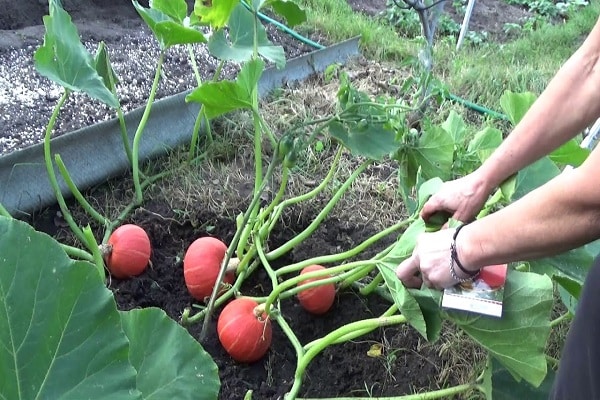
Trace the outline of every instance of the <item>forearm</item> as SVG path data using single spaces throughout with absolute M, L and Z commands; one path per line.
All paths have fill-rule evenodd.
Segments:
M 587 39 L 558 72 L 522 120 L 494 153 L 476 172 L 492 189 L 510 176 L 543 156 L 548 154 L 562 144 L 582 131 L 600 116 L 600 19 Z
M 583 245 L 600 237 L 600 181 L 597 177 L 597 172 L 600 167 L 600 150 L 581 167 L 561 175 L 507 207 L 495 213 L 464 227 L 457 239 L 459 257 L 468 268 L 477 269 L 486 265 L 525 260 L 554 255 Z

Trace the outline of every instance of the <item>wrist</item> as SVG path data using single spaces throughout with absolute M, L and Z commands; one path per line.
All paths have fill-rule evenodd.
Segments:
M 476 242 L 476 237 L 473 233 L 473 225 L 469 224 L 463 226 L 455 237 L 454 243 L 455 249 L 455 256 L 460 265 L 467 273 L 472 275 L 477 273 L 483 265 L 480 261 L 482 257 L 483 250 L 482 245 Z
M 507 175 L 499 172 L 499 168 L 495 164 L 493 160 L 489 159 L 477 169 L 472 173 L 475 177 L 475 181 L 478 187 L 488 195 L 496 188 L 500 186 L 503 182 L 511 176 L 510 174 Z

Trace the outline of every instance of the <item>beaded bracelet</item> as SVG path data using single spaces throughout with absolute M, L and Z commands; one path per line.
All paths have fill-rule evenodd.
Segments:
M 451 247 L 450 271 L 452 278 L 461 283 L 467 282 L 473 280 L 479 273 L 479 271 L 468 271 L 461 263 L 458 258 L 456 246 L 456 239 L 461 229 L 469 223 L 465 224 L 461 224 L 456 230 L 453 236 Z M 458 277 L 454 267 L 456 264 L 462 272 L 468 276 L 464 278 Z

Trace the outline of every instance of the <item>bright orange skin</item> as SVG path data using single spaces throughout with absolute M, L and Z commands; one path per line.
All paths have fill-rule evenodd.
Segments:
M 126 224 L 119 227 L 111 234 L 107 243 L 112 247 L 111 251 L 106 257 L 106 264 L 112 275 L 118 279 L 122 279 L 139 275 L 144 272 L 149 263 L 151 252 L 151 246 L 149 238 L 144 229 L 134 224 Z
M 313 314 L 320 315 L 326 313 L 333 305 L 335 298 L 336 291 L 334 283 L 331 283 L 307 289 L 302 291 L 297 294 L 298 300 L 304 309 Z M 300 275 L 307 273 L 327 269 L 320 265 L 311 265 L 306 267 L 301 271 Z M 331 277 L 327 275 L 319 278 L 311 278 L 300 282 L 298 286 L 319 280 Z
M 216 238 L 212 237 L 203 237 L 194 241 L 188 248 L 184 257 L 183 263 L 185 283 L 190 294 L 197 300 L 202 301 L 211 296 L 221 265 L 226 253 L 227 247 L 223 242 Z M 234 280 L 234 273 L 227 273 L 223 281 L 231 284 Z
M 507 264 L 501 264 L 499 265 L 492 265 L 484 267 L 480 270 L 479 277 L 481 279 L 488 285 L 493 289 L 495 289 L 501 286 L 505 283 L 507 271 Z
M 245 363 L 251 363 L 257 361 L 263 357 L 269 349 L 272 338 L 272 329 L 270 320 L 265 316 L 260 319 L 255 315 L 255 308 L 259 305 L 254 300 L 247 298 L 238 298 L 229 303 L 222 311 L 219 316 L 217 324 L 217 331 L 219 340 L 224 348 L 231 357 L 238 362 Z

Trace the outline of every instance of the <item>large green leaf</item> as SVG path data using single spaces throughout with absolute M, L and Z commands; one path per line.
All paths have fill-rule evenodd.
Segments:
M 540 385 L 546 376 L 547 368 L 544 352 L 546 342 L 550 332 L 550 324 L 549 319 L 553 304 L 553 288 L 551 279 L 544 275 L 510 270 L 508 274 L 505 288 L 503 306 L 503 313 L 501 318 L 495 318 L 459 312 L 448 312 L 448 317 L 491 353 L 497 360 L 515 376 L 523 379 L 536 387 Z
M 576 167 L 582 164 L 587 158 L 590 153 L 590 150 L 582 147 L 580 145 L 575 139 L 571 139 L 560 147 L 552 152 L 549 157 L 553 162 L 566 165 L 570 165 Z
M 147 308 L 121 312 L 123 328 L 131 343 L 130 348 L 130 358 L 132 365 L 138 370 L 137 381 L 137 387 L 142 393 L 145 400 L 175 399 L 180 400 L 213 400 L 217 398 L 220 386 L 218 368 L 210 356 L 194 338 L 181 326 L 167 316 L 162 310 L 155 308 Z
M 582 247 L 551 257 L 529 261 L 530 268 L 533 272 L 546 274 L 551 277 L 554 275 L 564 276 L 582 285 L 594 260 L 594 256 Z
M 418 209 L 420 210 L 431 196 L 436 193 L 440 190 L 444 183 L 442 179 L 436 177 L 426 181 L 419 185 L 417 195 L 418 203 Z
M 414 328 L 425 338 L 427 338 L 427 328 L 425 319 L 421 311 L 419 304 L 409 291 L 400 281 L 396 276 L 394 269 L 389 267 L 388 263 L 378 264 L 378 268 L 382 275 L 389 291 L 395 303 L 400 311 L 406 318 L 409 324 Z
M 506 91 L 500 98 L 500 103 L 502 108 L 508 116 L 512 124 L 515 125 L 520 121 L 536 99 L 536 95 L 530 92 L 518 93 L 514 93 L 510 91 Z
M 455 110 L 451 110 L 450 114 L 446 120 L 441 126 L 445 131 L 449 133 L 453 140 L 456 145 L 460 145 L 464 140 L 466 133 L 466 127 L 465 123 L 463 119 Z
M 306 21 L 307 18 L 306 13 L 303 9 L 298 6 L 295 2 L 287 0 L 267 0 L 259 7 L 261 8 L 270 6 L 277 14 L 283 16 L 286 20 L 287 26 L 292 27 L 300 24 Z
M 60 3 L 55 0 L 49 0 L 49 15 L 44 16 L 43 20 L 46 30 L 43 44 L 36 50 L 34 57 L 36 70 L 42 75 L 71 91 L 81 91 L 98 100 L 116 109 L 119 105 L 117 98 L 105 85 L 103 80 L 96 70 L 94 58 L 81 43 L 77 29 L 73 23 L 69 14 L 61 8 Z
M 513 200 L 517 200 L 538 187 L 541 186 L 555 177 L 560 173 L 559 169 L 548 157 L 544 157 L 536 162 L 520 171 L 517 175 L 515 191 L 513 195 Z
M 438 340 L 441 334 L 443 318 L 440 306 L 441 302 L 441 292 L 424 286 L 419 289 L 409 289 L 409 291 L 418 303 L 425 321 L 427 330 L 427 340 L 430 342 L 434 342 Z
M 256 47 L 259 55 L 270 61 L 274 62 L 279 69 L 285 67 L 285 54 L 282 46 L 276 46 L 271 43 L 268 38 L 264 27 L 254 16 L 250 11 L 246 9 L 243 5 L 239 4 L 233 11 L 229 19 L 229 29 L 227 33 L 222 29 L 215 31 L 209 41 L 208 45 L 210 53 L 221 60 L 244 62 L 251 60 L 254 56 L 254 31 L 256 28 Z
M 170 17 L 176 21 L 182 23 L 187 16 L 187 4 L 185 0 L 151 0 L 150 3 L 151 8 L 158 10 Z
M 95 67 L 98 73 L 103 80 L 105 86 L 114 93 L 114 90 L 116 90 L 115 86 L 119 81 L 118 77 L 113 69 L 108 56 L 104 42 L 100 42 L 95 57 Z
M 366 123 L 364 126 L 359 123 L 349 123 L 343 124 L 337 121 L 332 121 L 329 125 L 329 133 L 338 140 L 355 155 L 363 156 L 375 160 L 380 160 L 389 155 L 397 151 L 401 144 L 396 139 L 396 134 L 393 130 L 387 129 L 384 124 L 372 124 Z
M 480 162 L 484 162 L 502 142 L 502 132 L 495 128 L 487 127 L 475 134 L 468 144 L 467 151 L 477 154 Z
M 136 371 L 129 363 L 127 339 L 121 327 L 121 320 L 111 293 L 104 285 L 95 268 L 89 263 L 71 261 L 57 242 L 47 235 L 35 231 L 28 224 L 0 216 L 0 398 L 14 400 L 23 399 L 140 399 L 141 395 L 136 389 Z
M 453 160 L 454 150 L 454 142 L 452 136 L 442 128 L 438 126 L 433 126 L 423 131 L 416 146 L 407 148 L 403 150 L 407 153 L 408 161 L 414 170 L 420 168 L 425 179 L 436 177 L 446 180 L 450 178 Z
M 140 5 L 137 0 L 133 0 L 133 4 L 137 11 L 144 21 L 152 31 L 159 43 L 162 50 L 165 50 L 172 46 L 182 44 L 205 43 L 206 39 L 203 33 L 191 27 L 185 26 L 179 21 L 171 17 L 158 9 L 152 8 L 148 9 Z M 171 12 L 176 13 L 180 12 L 172 8 Z
M 207 118 L 211 119 L 231 111 L 242 109 L 253 109 L 253 93 L 264 69 L 265 63 L 259 59 L 255 59 L 244 64 L 236 80 L 232 81 L 206 82 L 197 88 L 186 96 L 186 101 L 193 101 L 203 104 L 205 113 Z
M 425 231 L 426 227 L 423 219 L 416 219 L 405 231 L 389 254 L 380 261 L 378 267 L 385 281 L 386 285 L 399 309 L 413 327 L 430 342 L 438 339 L 441 328 L 441 320 L 439 304 L 439 295 L 427 289 L 418 290 L 407 290 L 395 275 L 395 269 L 401 262 L 411 255 L 419 235 Z
M 199 18 L 202 23 L 209 24 L 215 29 L 220 29 L 226 25 L 234 9 L 241 2 L 238 0 L 213 0 L 211 5 L 209 6 L 204 5 L 201 0 L 196 0 L 194 7 L 194 12 Z
M 492 396 L 493 400 L 513 400 L 517 399 L 538 400 L 547 400 L 551 392 L 556 374 L 554 370 L 549 369 L 542 383 L 537 388 L 524 381 L 516 381 L 509 371 L 493 359 L 492 361 Z

